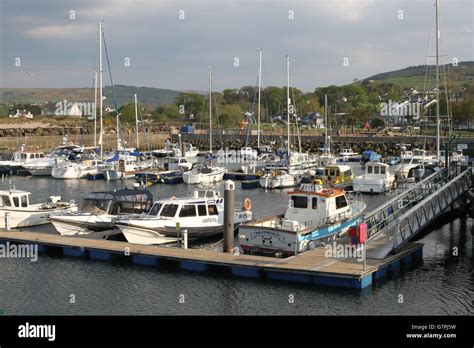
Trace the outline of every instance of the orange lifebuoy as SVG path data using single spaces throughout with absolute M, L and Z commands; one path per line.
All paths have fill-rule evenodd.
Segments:
M 243 203 L 243 207 L 245 211 L 250 211 L 252 207 L 252 204 L 250 199 L 249 198 L 245 198 Z

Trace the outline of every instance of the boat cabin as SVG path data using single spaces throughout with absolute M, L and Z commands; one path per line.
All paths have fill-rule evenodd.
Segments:
M 354 177 L 352 171 L 351 167 L 347 165 L 332 165 L 324 167 L 323 180 L 326 183 L 332 183 L 336 184 L 340 183 L 344 183 L 352 181 Z
M 21 163 L 37 159 L 41 159 L 45 157 L 44 153 L 40 152 L 30 152 L 18 151 L 13 154 L 12 158 L 12 162 L 21 162 Z
M 29 207 L 29 198 L 30 192 L 19 190 L 4 190 L 0 191 L 0 195 L 1 199 L 0 204 L 0 208 L 6 208 L 10 209 L 13 208 L 24 209 Z
M 147 213 L 151 208 L 153 201 L 153 196 L 150 191 L 142 189 L 129 189 L 125 189 L 102 192 L 93 192 L 89 194 L 84 198 L 81 210 L 87 212 L 94 214 L 120 215 L 123 214 L 136 214 Z
M 163 167 L 167 170 L 179 170 L 180 168 L 189 169 L 191 165 L 189 161 L 184 157 L 168 157 L 163 159 Z
M 380 176 L 387 177 L 390 175 L 389 170 L 389 165 L 383 163 L 377 162 L 367 162 L 365 165 L 365 175 L 368 176 Z
M 285 214 L 285 220 L 289 223 L 296 222 L 305 227 L 309 227 L 331 222 L 335 219 L 340 220 L 351 213 L 351 208 L 346 198 L 344 190 L 335 188 L 324 188 L 319 185 L 307 184 L 303 184 L 300 189 L 288 193 L 290 197 L 289 206 Z
M 358 154 L 353 151 L 353 150 L 349 148 L 344 148 L 346 149 L 342 149 L 339 154 L 342 157 L 354 156 Z
M 152 208 L 148 214 L 150 216 L 169 218 L 180 217 L 180 218 L 191 217 L 195 217 L 218 216 L 220 208 L 218 210 L 218 205 L 223 205 L 223 200 L 218 191 L 210 190 L 195 190 L 193 198 L 179 198 L 181 199 L 172 198 L 155 202 Z

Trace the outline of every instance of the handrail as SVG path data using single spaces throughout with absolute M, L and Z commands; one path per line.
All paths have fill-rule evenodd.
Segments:
M 440 188 L 442 183 L 450 181 L 455 176 L 455 172 L 447 169 L 444 169 L 439 172 L 434 173 L 418 183 L 411 188 L 403 192 L 376 209 L 363 216 L 363 221 L 368 224 L 368 238 L 369 240 L 376 236 L 380 232 L 384 230 L 386 226 L 390 224 L 400 216 L 400 214 L 404 214 L 407 210 L 420 201 Z
M 470 179 L 472 172 L 472 167 L 468 169 L 456 176 L 440 188 L 425 198 L 429 198 L 429 202 L 420 202 L 412 207 L 401 216 L 396 219 L 395 223 L 388 230 L 388 237 L 393 239 L 394 249 L 397 249 L 405 243 L 436 217 L 442 211 L 457 199 L 467 190 L 473 185 Z M 415 216 L 416 220 L 411 225 L 410 218 Z M 410 235 L 404 235 L 408 227 Z M 407 227 L 403 222 L 408 221 Z

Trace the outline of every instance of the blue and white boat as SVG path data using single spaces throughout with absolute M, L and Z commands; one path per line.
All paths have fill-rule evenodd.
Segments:
M 366 205 L 360 198 L 349 197 L 344 190 L 336 188 L 324 188 L 319 185 L 305 184 L 299 189 L 288 193 L 290 197 L 289 206 L 284 214 L 267 218 L 263 220 L 247 223 L 240 226 L 239 237 L 241 248 L 246 253 L 280 254 L 286 256 L 290 256 L 331 241 L 346 233 L 349 227 L 357 225 Z

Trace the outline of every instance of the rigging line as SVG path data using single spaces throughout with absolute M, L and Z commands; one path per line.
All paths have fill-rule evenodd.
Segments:
M 108 53 L 107 45 L 106 43 L 104 30 L 102 30 L 102 35 L 104 47 L 106 58 L 109 75 L 111 83 L 112 92 L 114 101 L 114 104 L 117 116 L 116 116 L 118 121 L 116 126 L 119 126 L 119 119 L 118 104 L 116 99 L 115 88 L 113 81 L 111 70 Z M 120 137 L 121 143 L 122 141 L 123 150 L 125 150 L 125 145 L 123 142 L 123 135 L 121 127 L 117 129 L 117 133 Z M 119 144 L 117 144 L 117 150 L 119 150 Z
M 141 107 L 140 103 L 137 98 L 137 105 L 138 113 L 140 117 L 140 122 L 142 126 L 144 131 L 144 135 L 146 147 L 145 146 L 146 150 L 150 152 L 151 150 L 149 142 L 148 143 L 147 131 L 142 113 L 141 112 Z
M 432 20 L 430 28 L 429 38 L 426 50 L 425 65 L 426 63 L 425 72 L 425 77 L 423 89 L 423 93 L 427 91 L 427 87 L 426 85 L 428 77 L 429 76 L 431 76 L 431 67 L 428 61 L 429 57 L 430 50 L 432 42 L 433 30 L 433 29 L 435 25 L 435 16 Z M 431 80 L 428 80 L 428 84 L 429 82 Z

